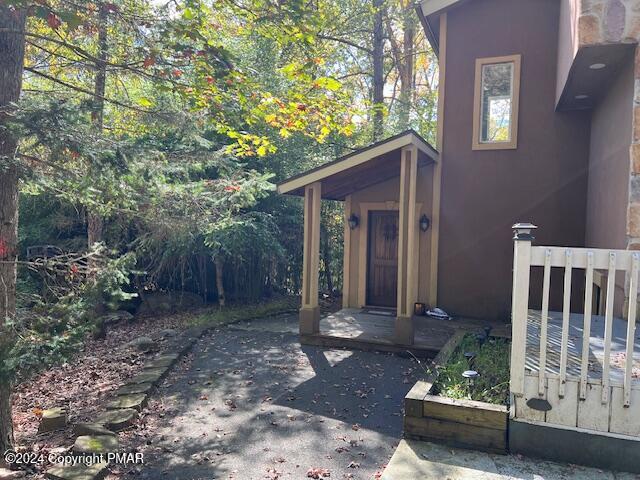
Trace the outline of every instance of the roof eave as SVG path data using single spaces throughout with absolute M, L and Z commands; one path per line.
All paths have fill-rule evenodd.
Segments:
M 276 185 L 276 189 L 279 194 L 286 194 L 297 190 L 314 182 L 321 181 L 325 178 L 357 165 L 364 163 L 371 159 L 397 149 L 405 147 L 409 145 L 414 145 L 428 156 L 435 162 L 439 162 L 439 153 L 425 140 L 414 130 L 407 131 L 378 143 L 367 147 L 334 161 L 280 182 Z
M 424 15 L 422 3 L 417 3 L 415 7 L 417 14 L 425 32 L 426 37 L 432 48 L 436 56 L 439 57 L 439 43 L 427 16 Z

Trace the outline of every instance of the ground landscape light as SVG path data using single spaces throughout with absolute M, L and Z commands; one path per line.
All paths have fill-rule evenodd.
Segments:
M 598 70 L 602 69 L 606 67 L 606 64 L 602 63 L 595 63 L 591 65 L 590 66 L 589 68 L 593 70 Z

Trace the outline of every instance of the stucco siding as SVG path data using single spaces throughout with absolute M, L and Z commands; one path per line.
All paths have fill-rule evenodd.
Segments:
M 509 320 L 512 276 L 512 244 L 510 226 L 517 221 L 531 221 L 539 226 L 536 244 L 584 246 L 590 117 L 588 112 L 555 113 L 557 77 L 558 27 L 561 3 L 556 0 L 519 1 L 503 0 L 483 0 L 465 4 L 465 8 L 452 9 L 448 14 L 444 120 L 442 188 L 438 288 L 439 305 L 455 315 Z M 522 54 L 518 148 L 514 150 L 472 151 L 474 68 L 476 58 L 500 56 Z M 553 297 L 552 305 L 557 306 L 559 298 Z
M 587 209 L 586 245 L 595 248 L 604 248 L 627 249 L 627 211 L 630 159 L 629 151 L 632 139 L 633 104 L 630 100 L 634 90 L 634 65 L 631 59 L 610 87 L 606 96 L 599 102 L 592 115 L 591 129 Z M 624 301 L 624 278 L 619 278 L 617 284 L 615 314 L 621 314 Z

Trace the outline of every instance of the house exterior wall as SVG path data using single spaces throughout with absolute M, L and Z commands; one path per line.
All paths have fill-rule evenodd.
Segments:
M 578 27 L 578 48 L 594 45 L 599 45 L 623 42 L 628 43 L 640 43 L 640 3 L 636 0 L 562 0 L 574 3 Z M 636 48 L 635 63 L 633 74 L 635 85 L 631 88 L 625 83 L 625 90 L 626 100 L 620 96 L 619 102 L 627 101 L 633 110 L 631 140 L 627 163 L 629 167 L 626 178 L 628 199 L 625 207 L 626 221 L 626 248 L 636 250 L 640 249 L 640 48 Z M 622 163 L 622 152 L 620 152 L 620 163 Z M 616 242 L 620 239 L 616 235 Z M 628 291 L 624 294 L 628 297 Z
M 347 307 L 362 307 L 359 297 L 360 280 L 364 279 L 366 285 L 366 265 L 362 265 L 362 248 L 366 249 L 366 240 L 363 245 L 361 234 L 362 220 L 364 213 L 363 204 L 395 202 L 399 201 L 400 180 L 399 175 L 383 182 L 355 192 L 351 194 L 351 212 L 357 215 L 361 220 L 361 225 L 351 233 L 349 245 L 349 298 Z M 425 233 L 419 232 L 419 244 L 418 296 L 418 301 L 425 302 L 428 296 L 428 285 L 430 266 L 431 242 L 432 228 Z M 418 167 L 418 173 L 416 195 L 416 203 L 420 205 L 419 218 L 424 212 L 431 218 L 432 206 L 432 191 L 433 165 Z
M 592 112 L 590 146 L 587 209 L 586 247 L 602 248 L 627 249 L 627 213 L 629 170 L 629 148 L 632 142 L 633 103 L 629 100 L 633 97 L 634 87 L 634 62 L 629 62 L 619 74 L 616 80 Z M 617 279 L 614 314 L 622 316 L 624 301 L 624 275 Z
M 443 113 L 442 170 L 438 280 L 438 305 L 456 315 L 509 320 L 512 279 L 512 256 L 511 225 L 518 221 L 530 221 L 540 226 L 536 242 L 549 245 L 584 245 L 585 233 L 590 116 L 588 112 L 555 113 L 557 74 L 556 56 L 558 49 L 560 2 L 553 0 L 520 1 L 502 0 L 467 2 L 464 7 L 450 10 L 447 14 L 445 96 Z M 474 66 L 477 58 L 522 54 L 518 149 L 472 151 L 472 135 L 474 91 Z M 560 298 L 551 298 L 552 308 L 560 305 Z M 541 283 L 534 274 L 532 284 Z

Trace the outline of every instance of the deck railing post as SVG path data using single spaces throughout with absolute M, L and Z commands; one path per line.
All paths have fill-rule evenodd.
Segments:
M 531 249 L 533 238 L 532 231 L 538 227 L 529 223 L 519 223 L 513 225 L 514 235 L 514 258 L 512 304 L 512 335 L 511 358 L 511 380 L 510 385 L 511 393 L 519 396 L 524 394 L 524 376 L 526 349 L 527 327 L 531 255 Z

